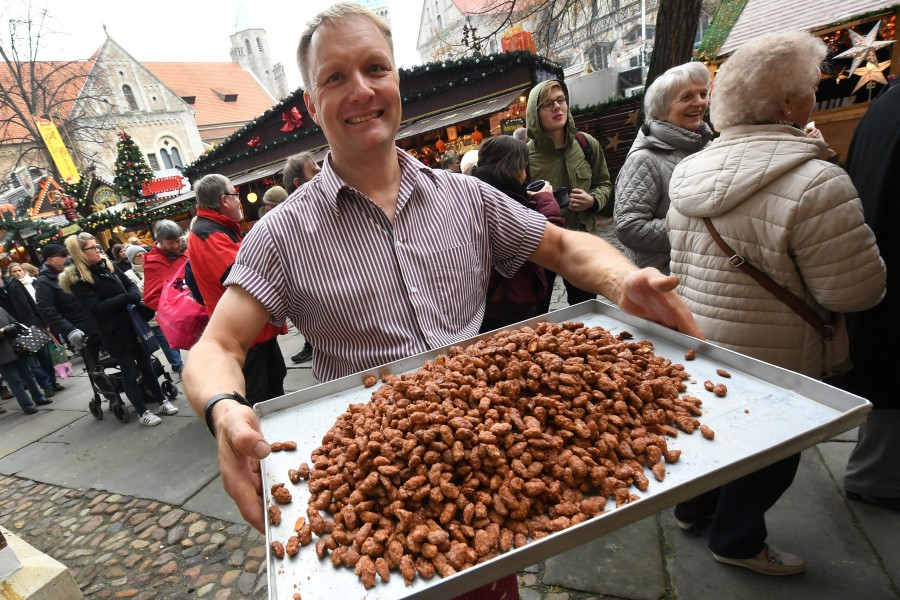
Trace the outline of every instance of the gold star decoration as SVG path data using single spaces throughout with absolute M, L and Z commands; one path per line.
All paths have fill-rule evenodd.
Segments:
M 628 113 L 628 122 L 633 126 L 637 127 L 638 120 L 640 111 L 639 109 L 635 109 L 635 110 Z
M 607 137 L 607 144 L 606 148 L 615 151 L 617 151 L 619 145 L 623 143 L 624 140 L 620 140 L 618 132 L 613 137 Z
M 851 93 L 854 93 L 869 81 L 876 82 L 887 85 L 887 81 L 882 72 L 886 68 L 891 64 L 890 60 L 879 62 L 876 66 L 873 62 L 867 62 L 866 66 L 859 68 L 854 71 L 854 75 L 859 75 L 860 79 Z
M 849 49 L 835 56 L 834 58 L 852 58 L 852 63 L 850 68 L 850 72 L 856 73 L 860 63 L 869 62 L 877 62 L 876 51 L 882 47 L 894 43 L 894 41 L 875 41 L 881 27 L 882 21 L 878 21 L 868 34 L 863 36 L 848 28 L 848 30 L 853 46 Z

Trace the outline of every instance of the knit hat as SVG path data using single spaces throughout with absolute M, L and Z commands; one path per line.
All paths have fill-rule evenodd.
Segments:
M 287 191 L 282 187 L 277 185 L 268 189 L 264 194 L 263 199 L 263 203 L 270 206 L 274 206 L 280 203 L 288 197 Z
M 125 245 L 125 253 L 128 260 L 133 265 L 136 256 L 141 253 L 146 254 L 146 252 L 143 247 L 131 244 Z
M 59 256 L 68 256 L 68 251 L 63 245 L 52 243 L 45 245 L 42 251 L 43 260 L 47 260 L 49 258 Z

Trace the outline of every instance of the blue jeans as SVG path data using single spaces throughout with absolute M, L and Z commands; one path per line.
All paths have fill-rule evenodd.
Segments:
M 36 409 L 36 402 L 45 400 L 43 394 L 36 381 L 29 365 L 29 357 L 20 356 L 13 361 L 0 365 L 0 374 L 14 395 L 23 410 Z M 26 391 L 26 386 L 31 395 L 30 399 Z
M 175 372 L 180 373 L 183 368 L 183 361 L 179 350 L 171 348 L 159 326 L 150 326 L 159 344 L 161 349 L 170 365 Z
M 38 385 L 43 389 L 50 387 L 55 383 L 55 371 L 52 377 L 46 370 L 42 354 L 46 353 L 46 359 L 50 364 L 50 368 L 52 372 L 52 361 L 50 361 L 49 349 L 45 345 L 40 351 L 27 357 L 30 368 Z
M 143 393 L 137 380 L 139 372 L 143 377 L 144 385 L 159 404 L 163 403 L 165 398 L 149 356 L 138 351 L 134 353 L 117 353 L 114 357 L 120 366 L 123 390 L 140 417 L 147 409 L 143 401 Z

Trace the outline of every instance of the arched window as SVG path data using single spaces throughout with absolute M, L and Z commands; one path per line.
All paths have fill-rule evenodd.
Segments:
M 160 155 L 163 161 L 164 167 L 166 169 L 173 169 L 173 164 L 169 154 L 166 149 L 160 149 Z
M 138 110 L 138 106 L 134 95 L 130 86 L 126 84 L 122 86 L 122 90 L 129 108 L 133 110 Z
M 246 50 L 248 55 L 252 54 L 252 50 L 250 40 L 245 38 L 245 42 Z
M 261 54 L 264 54 L 264 51 L 262 42 L 261 38 L 257 37 L 256 40 L 257 45 L 258 49 Z
M 174 166 L 179 167 L 183 166 L 183 163 L 181 159 L 180 154 L 176 146 L 172 146 L 170 149 Z

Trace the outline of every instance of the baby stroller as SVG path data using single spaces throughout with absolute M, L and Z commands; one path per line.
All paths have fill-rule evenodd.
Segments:
M 125 393 L 122 384 L 121 372 L 115 359 L 102 351 L 95 361 L 90 352 L 84 351 L 85 369 L 88 374 L 94 393 L 93 397 L 89 403 L 89 410 L 98 421 L 103 419 L 102 397 L 109 401 L 109 409 L 117 419 L 124 423 L 130 421 L 130 411 L 123 401 L 121 394 Z M 151 355 L 151 362 L 157 377 L 165 377 L 160 385 L 167 399 L 175 399 L 178 394 L 178 388 L 173 383 L 171 375 L 166 371 L 161 362 L 156 356 Z M 143 376 L 139 374 L 138 382 L 141 387 L 144 401 L 148 403 L 157 402 L 143 384 Z

